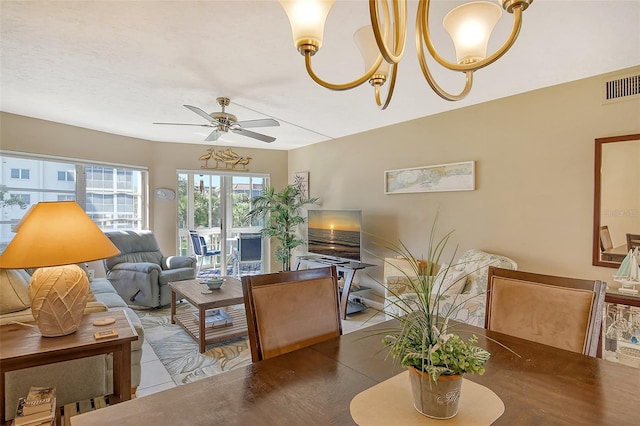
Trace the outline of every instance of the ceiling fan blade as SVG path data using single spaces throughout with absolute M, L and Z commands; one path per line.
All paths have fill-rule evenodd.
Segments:
M 269 143 L 273 142 L 277 139 L 276 138 L 240 128 L 232 128 L 231 131 L 238 134 L 256 139 Z
M 237 124 L 244 128 L 261 127 L 265 127 L 280 126 L 279 122 L 273 119 L 269 118 L 270 119 L 260 119 L 243 121 L 239 121 Z
M 205 140 L 206 141 L 214 141 L 218 140 L 221 135 L 221 132 L 216 128 L 209 134 Z
M 208 127 L 213 127 L 213 125 L 209 124 L 198 124 L 180 123 L 160 122 L 155 122 L 151 124 L 168 125 L 176 125 L 189 126 Z
M 197 107 L 188 105 L 183 105 L 188 109 L 204 118 L 208 121 L 210 122 L 214 122 L 214 119 L 201 109 Z

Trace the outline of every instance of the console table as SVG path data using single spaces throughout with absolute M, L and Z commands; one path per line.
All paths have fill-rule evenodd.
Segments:
M 610 351 L 616 351 L 616 349 L 619 345 L 618 339 L 607 339 L 605 335 L 609 326 L 613 319 L 610 315 L 613 311 L 609 311 L 610 304 L 627 306 L 627 314 L 633 317 L 634 310 L 637 316 L 638 309 L 640 311 L 640 295 L 635 294 L 627 294 L 619 292 L 617 288 L 620 284 L 614 282 L 607 290 L 605 296 L 605 315 L 602 322 L 602 326 L 601 341 L 605 340 L 605 347 L 613 344 L 613 348 L 605 348 Z M 603 349 L 602 341 L 598 348 L 598 355 L 596 356 L 606 358 Z M 636 343 L 634 347 L 640 350 L 640 346 Z
M 329 258 L 325 258 L 321 256 L 303 256 L 297 258 L 293 268 L 297 271 L 302 264 L 308 267 L 318 267 L 335 266 L 338 272 L 344 274 L 344 282 L 340 297 L 340 310 L 342 319 L 346 319 L 347 314 L 358 312 L 365 308 L 348 312 L 349 296 L 352 284 L 356 271 L 369 267 L 376 266 L 376 265 L 353 261 L 342 261 Z
M 10 371 L 36 366 L 104 354 L 113 353 L 113 393 L 110 397 L 110 404 L 131 399 L 131 342 L 137 340 L 138 336 L 124 310 L 85 314 L 77 331 L 61 337 L 43 337 L 37 327 L 31 327 L 19 324 L 0 325 L 0 394 L 3 398 L 0 402 L 0 424 L 14 415 L 14 411 L 7 411 L 5 404 L 5 374 Z M 118 330 L 118 336 L 97 341 L 94 336 L 95 331 L 112 330 Z M 115 323 L 102 327 L 93 325 L 93 320 L 108 318 L 114 318 Z M 15 410 L 15 406 L 8 409 Z

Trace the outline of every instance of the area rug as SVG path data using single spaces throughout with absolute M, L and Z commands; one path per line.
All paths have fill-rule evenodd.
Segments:
M 145 341 L 149 343 L 157 356 L 167 370 L 174 382 L 178 385 L 189 383 L 233 369 L 251 364 L 251 356 L 248 338 L 240 338 L 206 346 L 206 352 L 200 354 L 196 343 L 179 325 L 170 323 L 170 307 L 161 309 L 137 310 L 145 332 Z M 178 312 L 188 309 L 194 309 L 190 304 L 184 302 L 177 305 Z

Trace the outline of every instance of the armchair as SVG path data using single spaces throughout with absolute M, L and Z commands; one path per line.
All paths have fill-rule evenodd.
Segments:
M 480 327 L 484 326 L 488 272 L 489 265 L 507 269 L 517 270 L 517 263 L 507 257 L 488 253 L 475 249 L 470 249 L 450 265 L 435 265 L 429 270 L 433 274 L 437 274 L 440 269 L 449 266 L 447 278 L 440 284 L 443 294 L 439 301 L 438 308 L 440 315 L 449 317 L 464 323 Z M 393 304 L 398 298 L 409 300 L 415 298 L 415 293 L 406 292 L 404 272 L 411 276 L 412 272 L 404 259 L 386 259 L 384 270 L 385 292 L 385 311 L 389 318 L 400 313 Z M 387 290 L 391 289 L 393 294 Z
M 153 233 L 147 230 L 139 231 L 125 230 L 104 232 L 107 236 L 121 252 L 119 255 L 104 260 L 106 277 L 125 301 L 133 305 L 153 307 L 168 305 L 171 300 L 171 292 L 166 283 L 189 279 L 194 279 L 196 275 L 196 258 L 189 256 L 164 256 L 161 251 Z

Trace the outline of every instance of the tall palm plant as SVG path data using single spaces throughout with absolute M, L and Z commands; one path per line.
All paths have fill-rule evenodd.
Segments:
M 299 185 L 291 184 L 283 188 L 279 193 L 272 187 L 266 188 L 262 195 L 257 196 L 252 199 L 252 209 L 247 215 L 249 219 L 264 219 L 264 227 L 261 231 L 263 236 L 275 237 L 279 244 L 275 251 L 276 260 L 282 264 L 282 271 L 291 271 L 291 255 L 293 250 L 305 242 L 296 235 L 297 226 L 305 222 L 305 218 L 302 214 L 302 207 L 309 204 L 317 204 L 318 198 L 307 198 Z

